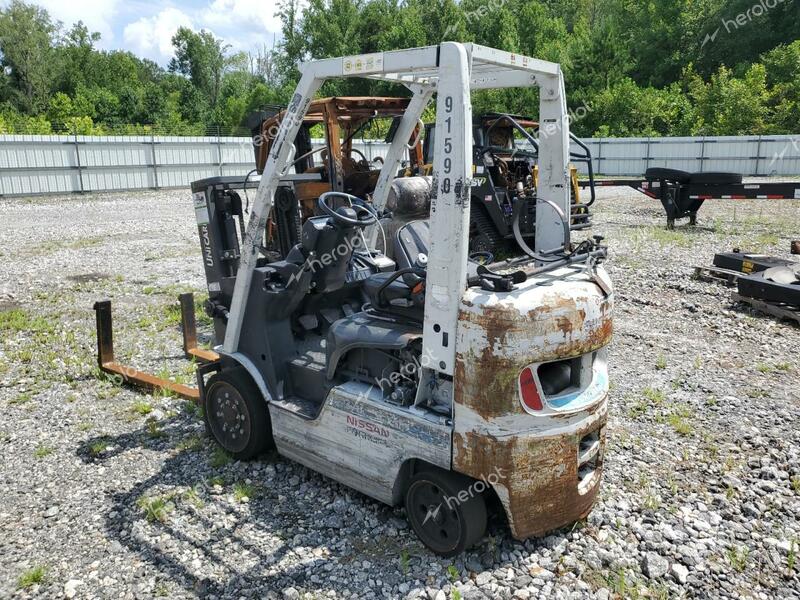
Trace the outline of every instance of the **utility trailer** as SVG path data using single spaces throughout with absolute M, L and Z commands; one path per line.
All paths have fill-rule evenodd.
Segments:
M 214 315 L 219 360 L 198 367 L 198 383 L 208 429 L 217 442 L 237 459 L 250 459 L 269 448 L 389 505 L 404 505 L 412 528 L 431 551 L 451 557 L 481 540 L 486 526 L 488 499 L 496 498 L 516 539 L 540 535 L 581 519 L 591 510 L 602 480 L 608 400 L 607 346 L 612 336 L 613 288 L 603 267 L 606 251 L 599 237 L 573 242 L 570 213 L 569 130 L 563 76 L 559 65 L 477 45 L 448 42 L 435 46 L 313 61 L 300 65 L 301 77 L 268 154 L 246 227 L 237 235 L 229 235 L 240 219 L 215 181 L 195 187 L 199 236 L 209 235 L 211 261 L 226 261 L 206 271 L 209 291 L 227 291 Z M 293 145 L 313 97 L 327 79 L 362 77 L 406 87 L 412 93 L 378 176 L 371 203 L 336 189 L 317 198 L 317 215 L 305 220 L 299 242 L 277 261 L 264 247 L 269 218 L 294 152 Z M 535 234 L 520 256 L 486 266 L 469 253 L 470 194 L 473 187 L 472 90 L 539 86 L 540 120 L 554 131 L 540 138 Z M 392 230 L 391 194 L 398 171 L 420 117 L 435 95 L 438 133 L 427 201 L 430 210 L 417 220 L 403 220 L 382 245 L 394 258 L 376 249 L 368 232 Z M 226 226 L 215 225 L 206 199 L 219 193 Z M 222 235 L 230 247 L 216 248 Z
M 667 216 L 667 228 L 674 229 L 676 219 L 688 218 L 691 226 L 697 223 L 697 213 L 707 199 L 731 199 L 735 200 L 750 199 L 800 199 L 800 182 L 761 182 L 745 183 L 741 174 L 707 172 L 691 173 L 679 170 L 666 168 L 651 168 L 646 171 L 644 178 L 594 179 L 594 185 L 600 187 L 629 187 L 661 202 Z M 589 182 L 582 182 L 581 186 L 587 186 Z

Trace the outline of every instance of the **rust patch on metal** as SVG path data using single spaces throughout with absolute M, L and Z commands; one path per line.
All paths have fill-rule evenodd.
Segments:
M 545 534 L 581 519 L 589 513 L 598 493 L 602 476 L 602 459 L 605 447 L 605 414 L 600 421 L 595 420 L 572 434 L 539 438 L 520 436 L 499 439 L 474 433 L 455 433 L 453 438 L 454 450 L 453 464 L 455 469 L 474 478 L 491 481 L 490 475 L 496 473 L 498 493 L 507 515 L 513 537 L 520 540 Z M 584 493 L 579 493 L 578 462 L 579 444 L 582 436 L 600 430 L 600 447 L 594 474 Z
M 575 357 L 600 349 L 608 344 L 613 334 L 613 322 L 608 304 L 604 302 L 600 322 L 587 322 L 585 309 L 576 308 L 580 300 L 564 299 L 558 302 L 540 307 L 523 316 L 515 309 L 503 306 L 485 307 L 482 315 L 461 309 L 459 321 L 475 325 L 484 331 L 488 343 L 479 356 L 458 353 L 455 368 L 454 402 L 467 406 L 486 420 L 505 415 L 524 412 L 518 400 L 517 379 L 522 369 L 531 363 Z M 561 343 L 541 348 L 541 353 L 536 357 L 517 355 L 512 359 L 503 358 L 500 349 L 521 339 L 544 338 L 556 332 L 565 340 Z

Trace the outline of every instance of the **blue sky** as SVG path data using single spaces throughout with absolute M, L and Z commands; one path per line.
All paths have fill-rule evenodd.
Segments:
M 205 29 L 224 39 L 236 50 L 252 51 L 265 45 L 271 47 L 281 26 L 275 16 L 277 0 L 179 0 L 165 3 L 146 0 L 26 0 L 46 8 L 53 18 L 63 22 L 67 28 L 81 19 L 91 30 L 100 32 L 102 37 L 99 47 L 105 49 L 126 49 L 165 66 L 172 55 L 170 39 L 180 25 L 188 26 L 196 30 Z

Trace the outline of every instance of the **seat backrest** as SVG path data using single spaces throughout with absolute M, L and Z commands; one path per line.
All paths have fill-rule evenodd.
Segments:
M 312 288 L 314 292 L 319 293 L 331 292 L 340 289 L 345 283 L 345 279 L 348 266 L 358 239 L 358 229 L 354 227 L 348 227 L 334 223 L 330 217 L 315 217 L 307 220 L 303 227 L 301 244 L 307 257 L 312 251 L 316 255 L 312 262 Z M 336 211 L 342 211 L 350 218 L 356 218 L 356 212 L 349 208 L 340 208 Z
M 423 254 L 427 257 L 430 247 L 430 223 L 428 219 L 409 222 L 398 230 L 395 240 L 395 255 L 394 259 L 398 265 L 398 269 L 409 268 L 415 266 L 419 255 Z

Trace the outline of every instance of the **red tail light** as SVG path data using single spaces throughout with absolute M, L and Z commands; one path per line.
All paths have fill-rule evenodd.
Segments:
M 520 392 L 524 405 L 531 410 L 537 411 L 541 411 L 543 408 L 542 400 L 535 382 L 534 376 L 532 371 L 528 366 L 520 372 L 519 380 Z

